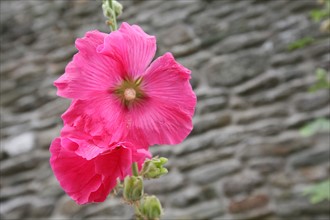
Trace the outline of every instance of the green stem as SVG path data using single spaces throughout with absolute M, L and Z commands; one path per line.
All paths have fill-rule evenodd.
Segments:
M 112 13 L 112 17 L 109 21 L 110 24 L 109 24 L 111 31 L 116 31 L 118 29 L 117 24 L 116 18 L 116 14 L 113 2 L 113 0 L 108 0 L 108 3 L 110 7 L 112 10 L 111 9 Z
M 138 167 L 137 163 L 135 161 L 132 165 L 132 171 L 134 176 L 139 176 Z

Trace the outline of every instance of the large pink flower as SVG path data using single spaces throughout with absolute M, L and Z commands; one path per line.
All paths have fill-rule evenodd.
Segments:
M 155 144 L 178 144 L 192 131 L 192 118 L 196 103 L 196 97 L 189 82 L 191 72 L 174 60 L 172 54 L 167 53 L 150 63 L 156 52 L 156 40 L 154 36 L 147 35 L 139 26 L 123 23 L 118 31 L 107 34 L 96 31 L 87 32 L 86 37 L 76 40 L 76 46 L 79 51 L 73 58 L 66 68 L 65 73 L 54 83 L 58 90 L 57 94 L 74 100 L 71 106 L 62 117 L 65 123 L 77 128 L 88 130 L 92 132 L 99 130 L 100 123 L 106 128 L 107 132 L 113 134 L 112 141 L 126 140 L 144 147 Z
M 55 175 L 64 191 L 79 204 L 83 204 L 91 202 L 100 202 L 104 201 L 110 192 L 117 184 L 117 178 L 123 180 L 126 175 L 131 175 L 131 167 L 133 162 L 137 162 L 140 168 L 145 159 L 151 157 L 150 153 L 143 149 L 138 149 L 133 145 L 127 142 L 115 143 L 108 143 L 106 137 L 93 137 L 69 127 L 65 126 L 61 132 L 62 137 L 55 139 L 52 143 L 50 148 L 51 156 L 50 163 Z

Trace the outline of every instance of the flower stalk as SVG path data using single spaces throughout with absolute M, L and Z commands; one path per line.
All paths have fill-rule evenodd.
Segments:
M 135 161 L 132 165 L 132 172 L 134 176 L 139 176 L 138 167 L 136 162 Z
M 123 184 L 119 182 L 118 185 L 123 187 L 123 193 L 124 201 L 134 207 L 136 219 L 139 220 L 159 220 L 163 212 L 161 204 L 158 198 L 154 195 L 150 195 L 144 194 L 144 178 L 150 179 L 159 177 L 167 173 L 167 169 L 162 166 L 169 160 L 162 157 L 161 158 L 155 157 L 154 158 L 145 160 L 145 161 L 140 172 L 139 172 L 137 163 L 136 162 L 132 164 L 132 176 L 127 176 L 124 180 Z
M 106 22 L 106 23 L 109 27 L 111 31 L 115 31 L 118 29 L 117 18 L 122 12 L 123 7 L 122 6 L 121 4 L 114 0 L 103 0 L 102 7 L 104 16 L 108 18 L 108 19 Z

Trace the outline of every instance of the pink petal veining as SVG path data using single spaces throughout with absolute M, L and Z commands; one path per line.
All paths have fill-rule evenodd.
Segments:
M 106 91 L 112 86 L 118 84 L 122 79 L 124 75 L 124 71 L 119 63 L 107 56 L 97 53 L 96 48 L 98 45 L 102 44 L 107 34 L 96 31 L 91 31 L 86 33 L 86 37 L 76 40 L 76 46 L 79 51 L 78 53 L 74 55 L 73 59 L 67 66 L 63 75 L 53 83 L 58 89 L 57 94 L 66 98 L 81 99 L 89 99 L 96 96 L 100 93 L 104 93 Z
M 110 192 L 116 185 L 117 178 L 123 179 L 126 176 L 131 174 L 131 164 L 134 162 L 138 162 L 140 168 L 145 158 L 151 157 L 149 152 L 135 149 L 130 143 L 118 143 L 113 145 L 106 149 L 100 150 L 98 154 L 94 152 L 90 152 L 91 156 L 82 157 L 79 152 L 80 148 L 84 148 L 87 146 L 80 146 L 69 138 L 61 137 L 62 138 L 57 138 L 52 142 L 50 150 L 51 154 L 50 163 L 55 175 L 64 191 L 79 204 L 83 204 L 91 202 L 100 202 L 104 201 Z M 84 154 L 88 154 L 87 150 Z
M 104 44 L 100 45 L 97 49 L 99 53 L 110 56 L 117 61 L 122 64 L 123 68 L 126 72 L 128 77 L 136 78 L 142 74 L 150 63 L 154 56 L 156 51 L 156 38 L 145 33 L 139 26 L 135 25 L 131 26 L 125 22 L 123 22 L 118 31 L 113 32 L 107 36 L 104 40 Z
M 192 118 L 196 102 L 196 97 L 189 82 L 190 76 L 190 71 L 175 61 L 172 55 L 168 53 L 157 59 L 148 67 L 155 53 L 156 47 L 156 40 L 154 36 L 147 35 L 139 26 L 123 23 L 118 31 L 106 35 L 99 32 L 89 32 L 86 37 L 76 41 L 79 52 L 68 66 L 65 74 L 54 83 L 58 88 L 58 94 L 70 98 L 74 98 L 71 106 L 62 116 L 65 123 L 78 129 L 93 133 L 101 132 L 100 127 L 112 135 L 112 141 L 126 140 L 147 149 L 152 144 L 178 144 L 192 131 Z M 112 91 L 124 79 L 142 77 L 141 89 L 146 93 L 144 99 L 132 104 L 129 108 L 125 107 L 117 96 Z

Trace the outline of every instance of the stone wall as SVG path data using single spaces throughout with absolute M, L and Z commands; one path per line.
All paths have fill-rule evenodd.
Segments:
M 282 219 L 329 219 L 329 203 L 325 202 L 311 206 L 301 192 L 308 186 L 329 176 L 329 134 L 321 134 L 308 138 L 302 138 L 297 130 L 307 122 L 319 117 L 329 117 L 329 92 L 321 91 L 311 94 L 306 91 L 315 81 L 315 68 L 320 67 L 330 69 L 329 36 L 319 33 L 319 26 L 308 18 L 309 10 L 319 7 L 314 0 L 176 0 L 167 1 L 155 0 L 144 1 L 132 0 L 120 2 L 126 7 L 120 20 L 141 25 L 148 33 L 157 36 L 158 46 L 157 56 L 167 51 L 172 52 L 179 61 L 193 71 L 192 85 L 198 97 L 198 102 L 194 122 L 194 129 L 186 141 L 176 146 L 157 146 L 152 149 L 155 155 L 168 156 L 170 173 L 158 180 L 147 182 L 146 193 L 154 193 L 161 199 L 165 209 L 164 219 L 262 219 L 269 220 Z M 50 1 L 25 0 L 21 1 L 1 1 L 1 150 L 0 213 L 1 219 L 132 219 L 132 210 L 113 197 L 101 204 L 78 206 L 62 191 L 53 175 L 48 162 L 50 154 L 48 150 L 51 140 L 58 135 L 62 124 L 60 117 L 70 102 L 55 95 L 56 89 L 51 85 L 64 71 L 65 66 L 76 52 L 74 45 L 75 38 L 83 36 L 86 31 L 96 29 L 107 32 L 99 1 L 75 0 L 58 0 Z M 315 37 L 315 43 L 305 48 L 289 52 L 287 48 L 289 43 L 306 36 Z

